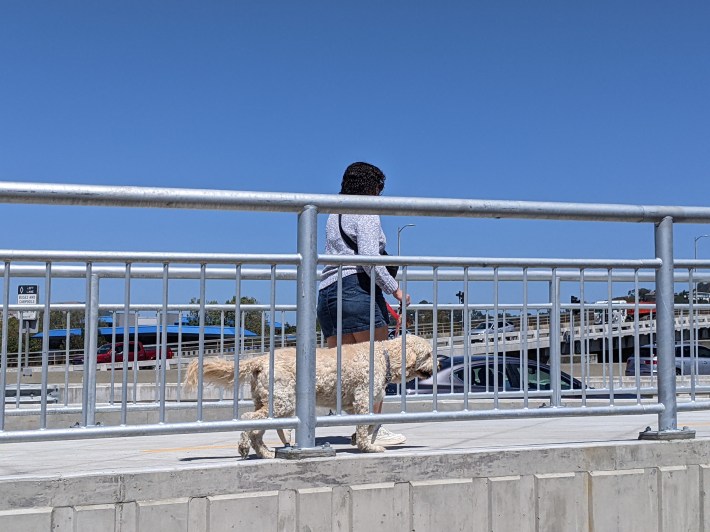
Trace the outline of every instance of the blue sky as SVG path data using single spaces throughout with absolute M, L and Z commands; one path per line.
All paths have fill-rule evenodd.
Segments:
M 364 160 L 380 166 L 387 176 L 386 195 L 398 196 L 677 205 L 706 205 L 710 184 L 710 7 L 707 2 L 400 2 L 29 2 L 5 0 L 0 6 L 0 181 L 159 186 L 285 192 L 337 193 L 343 170 L 351 161 Z M 4 248 L 253 252 L 292 252 L 295 248 L 295 215 L 286 215 L 3 205 L 6 220 L 14 220 L 3 235 Z M 388 217 L 382 221 L 394 250 L 398 225 L 417 224 L 402 234 L 402 254 L 473 256 L 643 258 L 653 257 L 653 229 L 646 225 Z M 676 256 L 692 258 L 694 236 L 710 231 L 701 225 L 685 225 L 675 228 Z M 710 257 L 710 238 L 699 242 L 699 256 Z

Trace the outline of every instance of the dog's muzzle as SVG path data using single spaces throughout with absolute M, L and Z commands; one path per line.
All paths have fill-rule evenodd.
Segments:
M 423 379 L 427 379 L 433 376 L 433 367 L 429 365 L 428 367 L 421 367 L 417 369 L 416 373 L 418 378 Z M 440 364 L 437 360 L 437 370 L 441 369 L 440 368 Z

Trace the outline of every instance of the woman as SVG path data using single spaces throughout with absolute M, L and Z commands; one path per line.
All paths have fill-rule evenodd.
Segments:
M 375 305 L 374 336 L 376 341 L 387 340 L 389 319 L 387 307 L 383 293 L 391 294 L 401 303 L 405 297 L 397 282 L 387 270 L 386 266 L 366 267 L 347 265 L 342 267 L 342 344 L 349 344 L 370 341 L 370 276 L 374 273 L 376 286 L 375 293 Z M 326 226 L 326 254 L 347 255 L 379 256 L 385 249 L 386 240 L 381 227 L 379 215 L 343 214 L 330 214 Z M 322 272 L 317 309 L 318 319 L 329 348 L 337 347 L 337 288 L 338 266 L 327 265 Z M 385 177 L 380 169 L 368 163 L 356 162 L 347 167 L 343 176 L 340 194 L 353 195 L 378 196 L 384 190 Z M 373 443 L 384 446 L 404 443 L 406 439 L 402 434 L 394 434 L 384 428 L 375 427 L 373 437 Z M 381 413 L 382 401 L 374 405 L 374 413 Z M 405 299 L 408 305 L 410 300 L 408 294 Z

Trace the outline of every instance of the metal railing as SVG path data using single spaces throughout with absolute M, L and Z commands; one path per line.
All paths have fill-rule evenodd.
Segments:
M 163 253 L 0 250 L 3 279 L 1 389 L 6 388 L 13 370 L 8 345 L 10 313 L 35 310 L 40 313 L 43 331 L 50 331 L 52 311 L 82 312 L 85 327 L 80 404 L 50 405 L 47 396 L 50 362 L 50 335 L 42 336 L 41 363 L 41 403 L 39 408 L 16 409 L 17 417 L 37 415 L 38 427 L 27 430 L 8 430 L 5 424 L 12 402 L 0 394 L 0 441 L 96 437 L 242 429 L 296 428 L 296 444 L 304 449 L 315 446 L 315 427 L 361 423 L 437 421 L 499 417 L 523 417 L 659 413 L 659 433 L 676 432 L 678 409 L 710 408 L 710 402 L 695 399 L 704 388 L 695 368 L 691 373 L 691 404 L 679 405 L 676 398 L 674 282 L 687 282 L 690 287 L 707 278 L 708 261 L 673 261 L 673 223 L 710 223 L 710 208 L 341 196 L 123 187 L 0 183 L 0 203 L 283 212 L 297 213 L 298 239 L 295 254 Z M 432 412 L 408 412 L 409 393 L 399 394 L 400 413 L 317 416 L 315 401 L 315 369 L 318 338 L 315 313 L 319 265 L 401 265 L 400 283 L 429 282 L 433 292 L 431 335 L 434 355 L 455 356 L 459 345 L 465 370 L 461 410 L 444 412 L 437 409 L 439 386 L 432 386 Z M 655 250 L 654 258 L 630 260 L 440 257 L 351 257 L 318 255 L 317 216 L 329 213 L 371 213 L 391 215 L 653 223 Z M 239 420 L 240 409 L 249 408 L 249 401 L 237 394 L 221 393 L 211 399 L 200 378 L 194 400 L 181 395 L 179 374 L 174 381 L 175 398 L 169 398 L 168 313 L 193 310 L 199 318 L 196 357 L 201 366 L 208 353 L 205 331 L 207 311 L 232 312 L 238 325 L 249 307 L 240 303 L 245 278 L 270 283 L 270 302 L 261 310 L 270 327 L 259 349 L 273 360 L 278 346 L 276 324 L 276 283 L 291 283 L 296 293 L 296 415 L 287 419 Z M 613 282 L 632 282 L 636 285 L 652 280 L 656 294 L 654 329 L 648 341 L 657 345 L 658 369 L 645 384 L 637 373 L 632 386 L 620 379 L 622 358 L 614 355 L 614 345 L 621 349 L 622 328 L 605 322 L 597 334 L 587 320 L 595 305 L 585 303 L 584 290 L 588 282 L 609 282 L 609 316 Z M 150 385 L 156 395 L 144 402 L 138 398 L 139 372 L 133 364 L 133 383 L 128 382 L 129 361 L 111 362 L 111 398 L 102 402 L 97 395 L 97 348 L 100 314 L 107 311 L 134 317 L 140 311 L 155 313 L 158 353 Z M 474 311 L 497 322 L 499 317 L 517 319 L 517 356 L 511 355 L 512 338 L 496 330 L 482 338 L 486 370 L 514 358 L 520 378 L 519 390 L 494 371 L 493 385 L 478 393 L 469 388 L 477 341 L 472 343 L 471 333 Z M 590 344 L 601 339 L 601 388 L 564 386 L 562 342 L 567 334 L 572 365 L 577 344 L 582 364 L 570 366 L 570 378 L 578 371 L 584 385 L 590 380 Z M 11 289 L 18 279 L 36 278 L 44 290 L 45 304 L 19 306 L 10 303 Z M 63 306 L 53 302 L 53 284 L 63 279 L 82 279 L 85 304 Z M 231 282 L 235 303 L 229 311 L 206 304 L 207 282 Z M 199 304 L 171 303 L 171 283 L 181 279 L 195 280 L 199 287 Z M 135 282 L 145 279 L 160 282 L 160 304 L 139 305 L 133 302 Z M 459 306 L 438 304 L 438 284 L 451 281 L 464 282 L 464 302 Z M 704 306 L 689 301 L 685 318 L 691 342 L 698 343 Z M 439 311 L 462 312 L 460 335 L 452 322 L 448 330 L 448 353 L 442 353 Z M 81 430 L 48 427 L 48 414 L 81 413 Z M 101 302 L 104 284 L 122 282 L 123 302 Z M 502 282 L 520 283 L 519 303 L 504 303 L 499 291 Z M 561 286 L 576 281 L 581 302 L 575 306 L 561 303 Z M 219 343 L 220 355 L 230 354 L 237 362 L 246 355 L 243 342 L 234 340 L 234 347 Z M 471 292 L 469 283 L 486 280 L 494 290 L 485 302 Z M 158 414 L 154 423 L 129 423 L 129 412 L 152 410 Z M 115 411 L 121 417 L 114 426 L 98 426 L 96 414 Z M 176 410 L 194 413 L 194 421 L 171 422 L 166 414 Z M 205 409 L 230 410 L 231 419 L 206 420 Z M 635 321 L 633 355 L 638 363 L 643 330 Z M 528 289 L 533 282 L 546 284 L 547 298 L 531 297 Z M 529 400 L 549 400 L 549 408 L 529 409 Z M 110 342 L 133 340 L 126 326 Z M 630 405 L 616 398 L 618 392 L 635 391 Z M 562 399 L 580 395 L 581 406 L 563 406 Z M 549 382 L 541 382 L 542 357 L 549 370 Z M 503 400 L 521 400 L 520 408 L 503 408 Z M 20 382 L 22 366 L 18 349 L 15 378 Z M 609 395 L 605 405 L 589 402 L 601 394 Z M 472 408 L 478 401 L 489 401 L 491 409 Z M 657 393 L 657 400 L 646 400 L 645 393 Z M 634 303 L 636 319 L 643 304 Z M 183 357 L 183 342 L 174 344 Z M 413 307 L 416 316 L 426 309 Z M 132 383 L 133 399 L 127 395 Z

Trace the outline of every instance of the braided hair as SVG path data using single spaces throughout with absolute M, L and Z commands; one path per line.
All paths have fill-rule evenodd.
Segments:
M 382 192 L 386 178 L 383 172 L 375 166 L 364 162 L 356 162 L 349 165 L 345 171 L 342 180 L 340 194 L 351 195 L 378 195 Z

